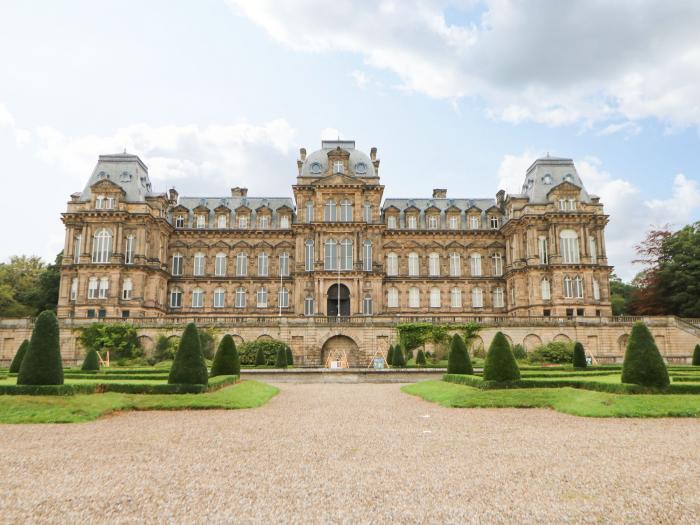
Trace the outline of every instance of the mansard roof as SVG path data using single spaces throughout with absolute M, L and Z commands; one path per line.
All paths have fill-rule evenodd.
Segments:
M 443 212 L 451 208 L 455 208 L 462 212 L 474 207 L 484 210 L 496 205 L 496 200 L 487 198 L 463 199 L 443 199 L 439 198 L 423 199 L 418 198 L 414 199 L 408 198 L 387 198 L 383 204 L 382 209 L 386 210 L 391 207 L 397 208 L 402 211 L 409 208 L 416 208 L 423 212 L 430 208 L 435 208 Z
M 256 210 L 265 207 L 275 210 L 285 207 L 293 210 L 294 208 L 292 199 L 285 197 L 246 197 L 180 197 L 178 203 L 179 205 L 192 210 L 200 206 L 205 206 L 210 209 L 215 209 L 221 206 L 234 210 L 243 206 L 252 210 Z
M 377 176 L 373 161 L 362 151 L 355 149 L 355 140 L 322 140 L 321 149 L 315 151 L 306 156 L 301 167 L 300 174 L 301 177 L 322 177 L 326 175 L 328 171 L 328 153 L 339 148 L 349 153 L 349 159 L 348 163 L 349 171 L 349 175 L 365 178 L 373 178 Z
M 548 155 L 534 161 L 527 171 L 521 194 L 517 195 L 511 195 L 511 197 L 527 197 L 531 203 L 549 203 L 549 193 L 555 187 L 567 182 L 581 188 L 580 200 L 587 203 L 591 202 L 590 196 L 586 190 L 580 177 L 577 172 L 572 159 L 559 157 L 553 157 Z
M 125 193 L 126 200 L 130 202 L 145 202 L 145 197 L 153 195 L 150 181 L 148 177 L 148 169 L 138 156 L 124 152 L 116 154 L 100 155 L 97 163 L 80 197 L 81 201 L 89 201 L 92 196 L 92 187 L 97 183 L 103 180 L 108 180 L 122 188 Z

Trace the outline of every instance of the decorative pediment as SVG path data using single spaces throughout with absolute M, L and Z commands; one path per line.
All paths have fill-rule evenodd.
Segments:
M 490 214 L 502 214 L 502 211 L 498 206 L 494 205 L 493 205 L 488 208 L 485 211 Z
M 256 248 L 267 248 L 272 249 L 273 247 L 273 245 L 268 242 L 263 240 L 264 241 L 257 242 L 255 245 Z
M 433 205 L 432 205 L 425 209 L 425 213 L 428 214 L 440 214 L 441 212 L 441 210 L 437 207 Z
M 461 209 L 455 205 L 454 204 L 450 206 L 444 211 L 448 214 L 461 214 Z
M 251 248 L 252 246 L 251 244 L 243 240 L 241 240 L 232 244 L 232 248 Z
M 91 185 L 91 190 L 95 193 L 118 193 L 122 195 L 126 195 L 125 191 L 121 186 L 114 182 L 108 179 L 102 179 Z
M 460 249 L 464 247 L 464 245 L 458 242 L 453 240 L 454 241 L 451 241 L 445 245 L 445 248 Z
M 414 205 L 411 205 L 406 208 L 405 207 L 404 213 L 420 213 L 420 209 Z
M 290 241 L 285 240 L 278 243 L 274 245 L 275 250 L 276 249 L 287 248 L 293 249 L 295 247 L 294 243 L 288 242 Z
M 505 249 L 505 244 L 501 242 L 495 241 L 487 245 L 488 249 L 500 250 Z
M 293 212 L 293 209 L 289 206 L 285 204 L 280 206 L 275 210 L 278 212 L 278 213 L 286 211 Z
M 346 174 L 342 174 L 336 173 L 319 179 L 312 182 L 312 185 L 319 186 L 331 186 L 342 185 L 363 186 L 366 184 L 364 182 L 356 178 L 350 176 Z
M 393 213 L 400 213 L 400 209 L 394 205 L 390 205 L 385 208 L 384 209 L 384 213 L 388 213 L 386 212 Z
M 207 248 L 210 246 L 209 245 L 201 240 L 194 241 L 191 245 L 192 248 Z
M 562 193 L 571 194 L 573 193 L 578 194 L 582 188 L 569 181 L 565 181 L 550 189 L 547 194 L 548 198 L 552 193 Z
M 189 248 L 189 244 L 186 243 L 180 240 L 175 240 L 177 241 L 174 241 L 169 244 L 169 248 Z
M 229 248 L 229 244 L 222 240 L 220 240 L 213 244 L 214 247 L 223 248 Z
M 202 204 L 201 204 L 196 207 L 195 207 L 193 211 L 197 213 L 204 213 L 208 214 L 210 210 L 209 209 L 206 205 Z
M 473 205 L 471 206 L 465 210 L 465 213 L 470 214 L 478 214 L 480 215 L 483 210 L 477 206 L 475 205 Z
M 224 213 L 230 213 L 230 211 L 231 211 L 229 207 L 223 204 L 222 204 L 215 208 L 215 212 L 219 214 Z
M 186 215 L 189 214 L 189 209 L 183 205 L 179 204 L 173 208 L 172 209 L 173 214 L 179 214 L 181 213 Z
M 391 241 L 391 242 L 384 243 L 383 246 L 384 250 L 389 249 L 400 249 L 404 246 L 402 244 L 395 241 Z
M 251 209 L 248 206 L 244 205 L 239 205 L 235 210 L 236 214 L 242 214 L 251 213 Z

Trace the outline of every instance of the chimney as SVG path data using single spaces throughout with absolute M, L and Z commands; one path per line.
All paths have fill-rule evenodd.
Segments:
M 171 188 L 168 192 L 170 202 L 173 204 L 177 204 L 179 195 L 175 188 Z
M 231 188 L 231 196 L 234 197 L 246 197 L 247 195 L 248 190 L 247 188 L 239 187 L 233 187 L 235 188 Z
M 432 197 L 435 199 L 445 199 L 447 194 L 447 189 L 441 189 L 437 188 L 439 189 L 433 189 Z
M 377 153 L 377 149 L 376 147 L 372 147 L 370 151 L 370 157 L 372 161 L 375 161 L 376 159 Z
M 300 159 L 302 162 L 305 161 L 306 157 L 306 153 L 307 153 L 305 148 L 300 148 Z
M 497 207 L 502 208 L 504 204 L 505 200 L 505 191 L 503 190 L 499 190 L 496 195 Z

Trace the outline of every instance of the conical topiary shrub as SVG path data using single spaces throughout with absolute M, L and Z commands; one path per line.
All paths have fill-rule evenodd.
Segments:
M 169 384 L 208 384 L 208 372 L 205 360 L 201 350 L 201 343 L 196 325 L 190 322 L 186 327 L 182 336 L 170 370 L 168 381 Z
M 497 332 L 489 348 L 486 358 L 483 375 L 484 380 L 502 382 L 515 381 L 520 379 L 520 371 L 504 333 Z
M 393 361 L 392 365 L 396 367 L 405 367 L 406 363 L 405 355 L 403 349 L 400 345 L 395 345 L 392 357 Z
M 422 349 L 417 352 L 415 363 L 418 365 L 426 365 L 426 359 L 425 354 Z
M 387 352 L 387 358 L 386 356 L 387 365 L 391 366 L 392 364 L 393 366 L 393 358 L 394 346 L 390 345 Z
M 15 374 L 19 373 L 20 368 L 21 364 L 29 346 L 29 340 L 24 340 L 20 346 L 12 361 L 10 366 L 9 373 L 13 373 Z
M 692 359 L 692 365 L 695 366 L 700 366 L 700 344 L 699 344 L 695 346 Z
M 467 349 L 466 345 L 459 334 L 454 334 L 451 341 L 448 359 L 447 374 L 466 374 L 473 375 L 474 371 L 472 365 Z
M 634 324 L 628 341 L 622 368 L 622 382 L 650 387 L 663 388 L 671 384 L 666 366 L 655 343 L 654 338 L 645 324 L 640 321 Z
M 17 385 L 60 385 L 64 383 L 63 369 L 60 351 L 59 332 L 58 321 L 54 312 L 50 311 L 44 311 L 37 317 L 28 348 L 20 366 L 17 379 Z
M 584 348 L 582 344 L 577 341 L 574 346 L 573 353 L 573 367 L 578 368 L 587 368 L 587 362 Z
M 257 366 L 263 366 L 267 365 L 267 362 L 264 350 L 261 345 L 261 347 L 256 351 L 255 364 Z
M 294 361 L 293 354 L 290 347 L 286 347 L 286 358 L 287 366 L 293 365 Z
M 218 346 L 212 365 L 210 376 L 212 377 L 224 375 L 240 375 L 240 359 L 232 336 L 227 334 L 223 337 Z
M 287 360 L 286 351 L 284 347 L 280 347 L 277 351 L 275 365 L 275 367 L 280 368 L 286 368 L 287 366 Z
M 91 349 L 87 353 L 81 368 L 81 370 L 86 371 L 96 371 L 100 369 L 99 358 L 97 351 L 95 349 Z

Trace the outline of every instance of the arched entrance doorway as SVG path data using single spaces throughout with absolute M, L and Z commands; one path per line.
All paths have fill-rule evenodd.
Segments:
M 322 362 L 321 365 L 325 367 L 330 361 L 340 361 L 346 358 L 348 367 L 357 367 L 361 366 L 359 360 L 359 350 L 357 344 L 350 337 L 342 335 L 337 335 L 328 339 L 323 345 L 321 355 Z
M 350 316 L 350 293 L 348 288 L 343 284 L 334 284 L 328 289 L 327 298 L 327 314 L 329 317 L 344 316 Z

